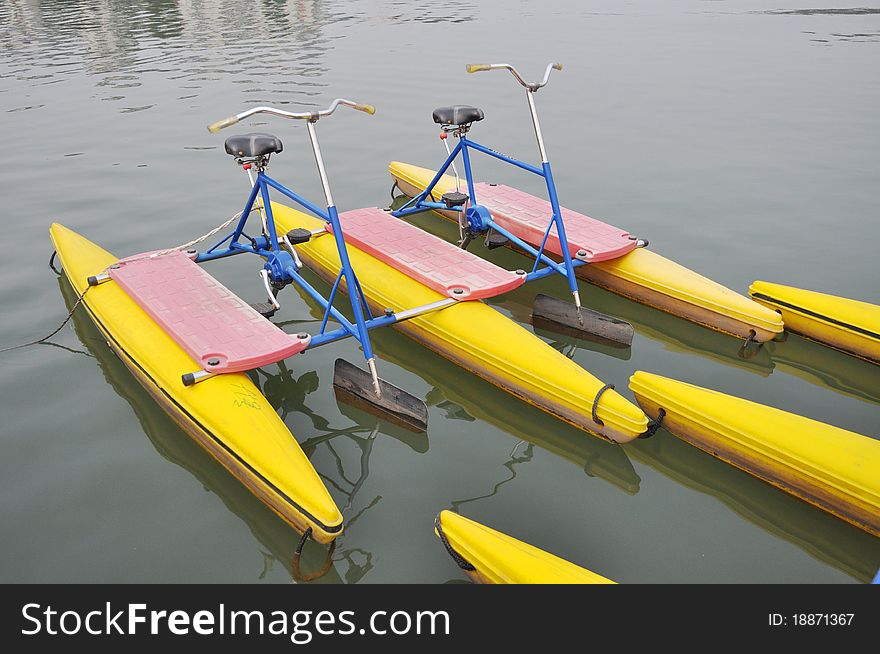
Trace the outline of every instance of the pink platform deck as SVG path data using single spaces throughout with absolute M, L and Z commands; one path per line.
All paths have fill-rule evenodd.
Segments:
M 283 332 L 212 277 L 184 253 L 179 251 L 156 256 L 140 255 L 119 261 L 118 266 L 109 270 L 110 277 L 203 368 L 211 372 L 224 373 L 248 370 L 275 362 L 301 352 L 309 343 L 310 337 L 301 339 Z
M 530 244 L 539 247 L 552 215 L 550 202 L 508 186 L 479 183 L 475 185 L 476 202 L 488 208 L 496 223 Z M 586 261 L 595 262 L 617 258 L 637 247 L 635 242 L 626 231 L 576 212 L 563 208 L 562 213 L 571 256 L 582 250 L 587 252 Z M 561 256 L 562 250 L 554 227 L 548 238 L 546 250 Z
M 526 277 L 499 267 L 473 254 L 416 227 L 377 208 L 365 208 L 343 213 L 340 218 L 346 242 L 369 254 L 442 294 L 458 300 L 470 300 L 491 297 L 511 290 L 524 283 Z

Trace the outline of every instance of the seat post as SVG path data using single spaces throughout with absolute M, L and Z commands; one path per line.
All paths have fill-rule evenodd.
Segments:
M 266 211 L 263 205 L 263 201 L 261 195 L 258 195 L 256 201 L 258 212 L 260 216 L 263 230 L 263 234 L 269 235 L 269 228 L 266 215 Z M 247 174 L 252 189 L 256 182 L 253 176 L 252 170 L 252 166 L 248 164 L 241 164 Z M 262 170 L 262 168 L 258 168 L 258 170 Z

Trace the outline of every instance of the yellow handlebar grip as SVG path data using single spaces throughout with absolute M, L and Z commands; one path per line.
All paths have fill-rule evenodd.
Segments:
M 230 126 L 235 124 L 240 121 L 237 116 L 230 116 L 232 117 L 225 118 L 215 122 L 207 126 L 208 131 L 212 133 L 216 133 L 222 129 Z
M 554 63 L 553 66 L 553 68 L 559 71 L 562 71 L 563 69 L 563 64 L 559 63 Z
M 369 114 L 369 115 L 373 115 L 376 113 L 376 109 L 373 105 L 367 104 L 357 104 L 354 108 Z
M 466 64 L 466 72 L 471 73 L 490 70 L 491 66 L 488 64 Z

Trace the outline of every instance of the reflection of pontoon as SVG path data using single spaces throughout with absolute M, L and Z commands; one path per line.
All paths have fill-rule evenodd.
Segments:
M 766 345 L 775 368 L 801 378 L 818 385 L 829 387 L 840 393 L 873 403 L 880 403 L 880 367 L 867 361 L 842 353 L 805 338 L 795 335 L 789 335 L 784 342 L 773 342 Z
M 526 441 L 573 462 L 591 476 L 598 476 L 631 494 L 638 492 L 640 480 L 622 446 L 601 440 L 585 438 L 578 429 L 556 422 L 548 421 L 541 411 L 511 399 L 503 391 L 463 371 L 440 356 L 429 354 L 412 342 L 392 332 L 384 331 L 375 334 L 374 343 L 384 359 L 417 373 L 435 389 L 428 394 L 428 402 L 434 406 L 449 402 L 445 409 L 460 417 L 468 416 L 491 424 L 517 439 Z
M 636 459 L 649 465 L 679 483 L 718 498 L 743 517 L 764 529 L 802 548 L 817 558 L 861 581 L 868 581 L 880 563 L 880 540 L 705 453 L 683 442 L 662 429 L 649 439 L 639 441 L 627 450 Z

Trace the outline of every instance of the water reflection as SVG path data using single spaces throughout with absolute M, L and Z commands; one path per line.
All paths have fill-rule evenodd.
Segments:
M 684 442 L 661 428 L 651 439 L 634 441 L 627 449 L 630 456 L 649 465 L 679 483 L 719 499 L 737 513 L 758 526 L 802 548 L 816 558 L 827 563 L 860 581 L 869 581 L 880 563 L 880 540 L 875 537 L 728 464 Z
M 880 9 L 876 8 L 807 8 L 803 9 L 777 9 L 752 12 L 757 13 L 775 15 L 873 15 L 880 14 Z
M 0 2 L 0 41 L 10 62 L 25 63 L 38 52 L 52 51 L 52 60 L 42 61 L 41 83 L 83 71 L 97 78 L 96 87 L 110 91 L 102 99 L 112 101 L 124 100 L 129 90 L 148 83 L 153 73 L 177 83 L 184 92 L 178 99 L 196 98 L 205 81 L 224 79 L 233 84 L 245 85 L 254 102 L 271 98 L 274 103 L 302 102 L 301 96 L 315 95 L 321 85 L 317 80 L 328 71 L 322 62 L 333 43 L 324 30 L 328 24 L 345 18 L 326 9 L 326 3 L 316 0 L 263 1 L 242 3 L 225 0 L 184 1 L 158 0 L 127 2 L 118 0 L 64 1 L 45 0 L 23 3 Z M 11 70 L 18 79 L 34 79 L 23 76 L 32 66 Z M 255 74 L 254 52 L 259 52 L 259 74 Z M 126 110 L 146 109 L 144 105 Z M 298 99 L 285 98 L 293 93 Z
M 805 338 L 789 333 L 784 341 L 767 343 L 765 347 L 776 369 L 806 380 L 817 385 L 830 388 L 839 393 L 873 403 L 880 403 L 880 366 L 843 353 Z
M 181 88 L 199 90 L 203 81 L 224 79 L 233 84 L 245 85 L 254 102 L 272 99 L 275 103 L 302 102 L 301 96 L 315 95 L 323 85 L 319 79 L 329 71 L 323 62 L 341 34 L 329 27 L 373 21 L 392 23 L 421 22 L 466 22 L 473 19 L 474 2 L 449 2 L 439 6 L 428 3 L 374 2 L 366 6 L 335 0 L 257 0 L 250 2 L 229 0 L 0 0 L 0 44 L 9 63 L 25 65 L 11 71 L 14 77 L 44 83 L 58 81 L 58 77 L 83 71 L 98 78 L 96 85 L 114 90 L 102 99 L 119 101 L 126 96 L 125 90 L 143 85 L 148 74 L 157 73 L 167 79 L 195 83 Z M 41 73 L 34 77 L 31 57 L 41 56 Z M 299 96 L 295 101 L 283 96 L 292 94 Z M 47 50 L 53 53 L 48 60 L 44 55 Z
M 640 479 L 620 445 L 596 438 L 560 421 L 549 421 L 543 412 L 511 396 L 507 393 L 392 329 L 379 329 L 370 333 L 373 347 L 381 359 L 395 364 L 419 376 L 432 387 L 425 397 L 427 405 L 441 407 L 450 419 L 471 422 L 478 420 L 493 425 L 517 439 L 535 445 L 575 463 L 588 475 L 600 477 L 630 494 L 638 492 Z M 290 321 L 282 324 L 314 331 L 320 323 L 322 312 L 302 291 L 300 296 L 308 304 L 313 320 Z M 320 289 L 328 286 L 319 278 L 306 272 L 310 282 Z M 405 436 L 400 439 L 413 445 L 411 432 L 398 427 Z
M 300 536 L 191 439 L 155 402 L 112 351 L 86 313 L 78 309 L 71 318 L 75 333 L 88 352 L 76 352 L 94 357 L 113 390 L 130 404 L 145 432 L 160 455 L 192 473 L 207 490 L 217 495 L 230 510 L 245 522 L 262 547 L 263 567 L 257 577 L 264 578 L 276 565 L 291 575 L 291 564 Z M 323 583 L 357 583 L 372 569 L 372 554 L 360 548 L 345 546 L 346 534 L 351 532 L 361 517 L 381 500 L 381 496 L 373 497 L 352 514 L 358 494 L 369 475 L 369 460 L 373 443 L 380 432 L 380 424 L 367 415 L 350 408 L 342 412 L 355 426 L 338 429 L 331 428 L 327 420 L 307 407 L 303 399 L 316 387 L 317 375 L 311 371 L 294 380 L 287 370 L 275 376 L 260 370 L 257 378 L 265 392 L 267 388 L 273 404 L 282 407 L 282 412 L 297 410 L 310 418 L 320 434 L 301 442 L 302 450 L 310 457 L 321 447 L 327 448 L 337 462 L 336 475 L 318 472 L 326 483 L 346 499 L 342 509 L 345 516 L 346 531 L 340 539 L 329 572 L 316 581 Z M 304 573 L 321 568 L 327 553 L 327 548 L 309 541 L 303 551 L 302 568 Z M 387 433 L 410 445 L 417 452 L 427 451 L 427 436 L 416 437 L 409 431 L 383 427 L 381 433 Z M 354 442 L 360 453 L 354 466 L 347 466 L 338 449 L 342 441 Z M 77 296 L 63 277 L 58 284 L 68 309 L 73 306 Z
M 590 476 L 601 478 L 630 494 L 638 492 L 640 480 L 623 448 L 616 444 L 598 439 L 560 421 L 548 420 L 543 412 L 509 396 L 506 392 L 466 371 L 446 359 L 427 350 L 398 332 L 384 330 L 375 333 L 374 344 L 381 357 L 417 374 L 433 387 L 426 398 L 430 406 L 442 405 L 447 413 L 451 413 L 458 419 L 478 420 L 490 424 L 526 444 L 524 449 L 514 448 L 505 466 L 515 475 L 513 465 L 527 462 L 531 457 L 531 447 L 534 445 L 574 463 Z
M 450 509 L 456 513 L 461 513 L 460 509 L 465 504 L 478 501 L 492 497 L 497 495 L 501 487 L 516 478 L 517 474 L 513 467 L 519 464 L 532 461 L 534 446 L 524 441 L 519 441 L 514 447 L 510 453 L 507 461 L 501 465 L 509 471 L 509 474 L 493 485 L 491 490 L 488 493 L 463 499 L 455 500 L 450 500 Z M 523 445 L 521 456 L 517 453 Z

